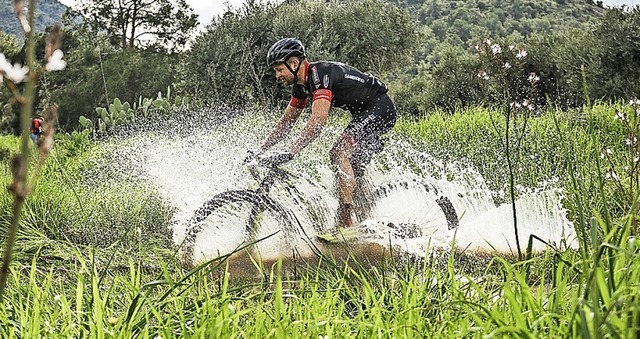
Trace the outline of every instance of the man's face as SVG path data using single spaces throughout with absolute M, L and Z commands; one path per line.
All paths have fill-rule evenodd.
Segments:
M 292 85 L 294 82 L 294 76 L 292 72 L 288 69 L 284 63 L 282 63 L 274 66 L 273 68 L 275 72 L 275 76 L 277 80 L 281 82 L 286 86 Z M 297 63 L 296 58 L 290 58 L 288 62 L 292 69 L 296 69 Z

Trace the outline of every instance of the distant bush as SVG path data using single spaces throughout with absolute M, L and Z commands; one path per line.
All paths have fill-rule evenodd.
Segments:
M 537 102 L 566 109 L 576 108 L 596 100 L 626 100 L 640 96 L 640 45 L 634 40 L 636 36 L 640 36 L 640 6 L 628 11 L 616 8 L 608 10 L 603 18 L 595 24 L 595 29 L 590 31 L 578 29 L 558 31 L 546 34 L 533 34 L 525 41 L 513 45 L 528 51 L 524 69 L 539 76 Z M 403 115 L 420 116 L 438 109 L 452 112 L 460 108 L 494 103 L 493 99 L 484 95 L 478 85 L 478 73 L 482 67 L 476 55 L 454 45 L 442 49 L 436 62 L 432 66 L 420 68 L 418 74 L 410 79 L 400 78 L 393 84 L 393 90 Z M 508 39 L 496 39 L 503 47 L 509 45 Z
M 158 92 L 163 92 L 176 82 L 179 74 L 177 70 L 178 56 L 152 50 L 117 50 L 107 44 L 104 37 L 88 37 L 89 32 L 80 26 L 73 26 L 66 33 L 63 48 L 70 67 L 47 78 L 41 89 L 41 97 L 48 97 L 59 105 L 60 127 L 64 130 L 72 130 L 77 127 L 80 115 L 95 120 L 97 119 L 96 107 L 107 106 L 116 98 L 132 104 L 138 101 L 139 97 L 154 98 Z

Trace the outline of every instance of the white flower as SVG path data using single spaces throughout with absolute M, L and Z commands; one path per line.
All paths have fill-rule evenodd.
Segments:
M 632 135 L 633 136 L 631 136 L 625 140 L 625 144 L 629 146 L 636 145 L 637 143 L 637 137 Z
M 17 63 L 12 66 L 9 64 L 5 66 L 4 70 L 6 78 L 17 84 L 23 82 L 28 74 L 29 70 L 28 66 L 23 66 L 19 63 Z
M 611 169 L 605 174 L 606 179 L 609 179 L 618 180 L 618 176 L 617 175 L 613 169 Z
M 495 56 L 496 55 L 501 53 L 502 51 L 501 47 L 497 44 L 494 44 L 491 46 L 492 52 Z
M 516 53 L 516 58 L 520 60 L 521 59 L 522 59 L 527 56 L 527 54 L 526 50 L 522 49 L 521 48 L 517 54 Z
M 56 49 L 49 58 L 47 63 L 45 67 L 47 71 L 58 71 L 62 70 L 66 67 L 66 63 L 63 59 L 64 54 L 63 53 L 60 49 Z
M 0 73 L 3 73 L 5 77 L 15 83 L 19 83 L 24 81 L 29 70 L 27 66 L 21 66 L 21 64 L 17 63 L 14 65 L 11 64 L 9 60 L 6 59 L 5 55 L 0 53 Z M 0 83 L 3 79 L 2 74 L 0 74 Z
M 515 47 L 514 45 L 509 45 L 508 47 L 511 52 Z
M 511 68 L 511 64 L 508 62 L 507 62 L 503 65 L 503 69 L 509 69 Z
M 11 65 L 7 60 L 4 54 L 0 53 L 0 84 L 3 80 L 3 74 L 5 71 L 7 69 L 12 67 Z
M 532 83 L 535 83 L 539 81 L 540 79 L 539 75 L 538 77 L 534 72 L 531 72 L 528 78 L 528 81 Z
M 533 111 L 535 109 L 535 105 L 532 103 L 527 99 L 525 99 L 522 104 L 523 107 L 527 108 L 531 111 Z
M 626 114 L 622 112 L 618 111 L 615 115 L 614 118 L 615 120 L 626 121 Z
M 638 99 L 634 97 L 635 98 L 633 98 L 629 101 L 629 105 L 633 106 L 634 105 L 640 105 L 640 99 Z
M 518 102 L 513 101 L 515 102 L 510 103 L 510 108 L 513 109 L 519 109 L 521 106 L 522 105 Z
M 26 17 L 27 16 L 21 15 L 19 16 L 19 20 L 22 26 L 25 33 L 29 33 L 31 31 L 31 27 Z
M 605 150 L 606 154 L 611 155 L 613 154 L 613 152 L 610 148 L 606 148 Z
M 485 71 L 481 71 L 476 75 L 479 77 L 485 80 L 489 80 L 489 76 Z

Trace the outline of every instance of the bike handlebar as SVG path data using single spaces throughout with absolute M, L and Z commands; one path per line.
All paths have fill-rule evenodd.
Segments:
M 291 160 L 292 160 L 293 156 L 288 152 L 281 152 L 269 155 L 256 154 L 252 153 L 242 162 L 246 165 L 250 165 L 255 162 L 260 166 L 268 168 L 277 167 Z

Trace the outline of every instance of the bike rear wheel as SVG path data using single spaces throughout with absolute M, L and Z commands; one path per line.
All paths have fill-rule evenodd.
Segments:
M 365 183 L 359 188 L 358 194 L 361 201 L 356 204 L 358 219 L 363 220 L 371 219 L 389 221 L 389 228 L 397 238 L 414 238 L 438 233 L 442 234 L 459 226 L 459 217 L 451 200 L 440 192 L 434 185 L 418 180 L 404 180 L 386 183 L 373 188 Z
M 218 194 L 208 200 L 197 210 L 188 222 L 183 247 L 183 260 L 192 262 L 214 257 L 232 252 L 243 244 L 272 235 L 273 236 L 253 246 L 267 253 L 287 250 L 298 233 L 293 223 L 294 219 L 289 211 L 269 197 L 254 190 L 233 190 Z

